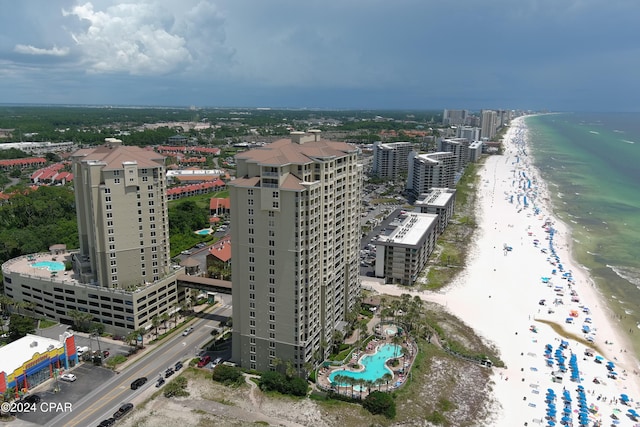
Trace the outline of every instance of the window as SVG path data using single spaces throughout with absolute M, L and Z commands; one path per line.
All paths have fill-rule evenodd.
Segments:
M 272 205 L 274 209 L 275 208 L 278 209 L 279 207 L 279 202 L 277 201 L 273 201 Z
M 119 178 L 115 178 L 114 181 L 115 184 L 119 184 L 120 183 L 120 179 Z

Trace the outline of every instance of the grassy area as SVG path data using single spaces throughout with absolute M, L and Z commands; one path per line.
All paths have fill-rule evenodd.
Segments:
M 39 322 L 38 327 L 41 329 L 45 329 L 54 326 L 58 324 L 58 322 L 47 319 L 40 319 Z

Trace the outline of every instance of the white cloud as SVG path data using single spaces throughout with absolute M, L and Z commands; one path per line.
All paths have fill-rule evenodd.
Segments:
M 59 48 L 56 46 L 50 49 L 39 48 L 29 45 L 17 44 L 14 48 L 14 52 L 22 54 L 31 55 L 40 55 L 61 57 L 69 54 L 69 48 L 65 47 Z
M 223 21 L 213 6 L 203 1 L 195 3 L 186 1 L 173 10 L 171 2 L 137 2 L 114 4 L 97 11 L 92 3 L 88 2 L 63 11 L 64 17 L 77 17 L 83 26 L 81 30 L 72 31 L 72 37 L 81 53 L 88 70 L 97 73 L 118 73 L 123 72 L 135 75 L 160 75 L 194 69 L 223 58 L 226 62 L 230 54 L 224 46 L 224 36 Z

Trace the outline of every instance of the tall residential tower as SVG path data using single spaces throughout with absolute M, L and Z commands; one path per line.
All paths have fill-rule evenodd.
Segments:
M 233 360 L 244 367 L 261 370 L 274 369 L 274 359 L 291 363 L 298 371 L 328 354 L 328 348 L 336 331 L 345 331 L 347 315 L 354 307 L 360 291 L 358 256 L 359 252 L 362 179 L 362 166 L 357 163 L 357 149 L 346 143 L 321 140 L 318 130 L 309 133 L 293 132 L 290 137 L 237 155 L 237 178 L 230 183 L 231 212 L 233 228 L 231 244 L 233 264 Z

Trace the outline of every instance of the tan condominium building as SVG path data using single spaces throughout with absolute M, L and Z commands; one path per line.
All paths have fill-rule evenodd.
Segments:
M 13 300 L 31 302 L 34 313 L 68 323 L 75 321 L 68 313 L 75 310 L 92 314 L 94 322 L 102 323 L 109 332 L 123 334 L 144 327 L 149 327 L 154 316 L 175 310 L 184 293 L 177 288 L 176 275 L 182 271 L 173 271 L 170 266 L 169 243 L 164 157 L 156 153 L 136 147 L 121 146 L 119 140 L 109 140 L 103 146 L 77 150 L 71 155 L 79 236 L 79 251 L 67 251 L 63 244 L 52 247 L 49 253 L 34 254 L 7 261 L 2 267 L 6 292 Z
M 317 130 L 307 133 L 295 132 L 289 137 L 237 155 L 237 178 L 230 183 L 231 219 L 234 229 L 231 240 L 233 267 L 233 360 L 246 368 L 262 370 L 274 369 L 278 362 L 290 363 L 299 373 L 327 356 L 335 331 L 344 331 L 348 313 L 353 310 L 360 291 L 358 258 L 359 254 L 362 166 L 357 163 L 357 148 L 346 143 L 323 140 Z

